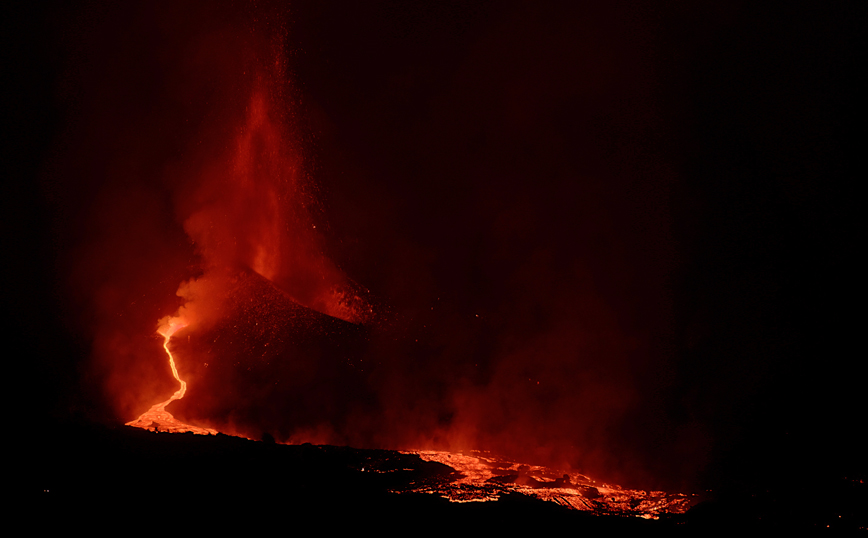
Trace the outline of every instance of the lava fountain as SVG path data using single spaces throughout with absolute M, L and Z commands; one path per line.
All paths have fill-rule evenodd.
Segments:
M 106 374 L 106 391 L 126 425 L 156 432 L 207 434 L 225 433 L 253 439 L 267 434 L 278 442 L 414 450 L 424 459 L 448 464 L 467 477 L 430 491 L 457 501 L 493 499 L 507 490 L 553 500 L 573 508 L 650 514 L 682 510 L 682 500 L 619 492 L 581 476 L 533 468 L 526 473 L 515 461 L 533 461 L 537 452 L 555 465 L 601 459 L 595 453 L 570 460 L 576 444 L 607 446 L 598 424 L 608 424 L 630 394 L 615 383 L 603 384 L 612 357 L 627 357 L 628 350 L 599 343 L 583 333 L 618 334 L 592 302 L 564 293 L 561 323 L 524 342 L 509 343 L 500 336 L 527 322 L 522 301 L 503 303 L 510 314 L 483 326 L 478 313 L 471 328 L 459 306 L 442 315 L 411 288 L 409 304 L 376 319 L 369 292 L 353 282 L 327 253 L 317 217 L 322 211 L 303 160 L 304 128 L 296 124 L 301 100 L 290 83 L 282 40 L 258 40 L 259 33 L 231 32 L 234 22 L 226 22 L 226 30 L 193 41 L 186 56 L 167 55 L 160 61 L 173 62 L 168 87 L 185 92 L 183 96 L 146 95 L 155 102 L 141 110 L 165 110 L 163 121 L 177 137 L 141 130 L 141 138 L 156 146 L 134 162 L 152 163 L 111 196 L 95 197 L 108 226 L 100 219 L 92 227 L 100 234 L 77 260 L 90 260 L 74 273 L 91 284 L 100 327 L 94 361 Z M 427 273 L 410 252 L 386 270 L 410 280 Z M 511 462 L 458 454 L 475 448 L 512 451 Z M 151 327 L 156 319 L 166 357 L 150 350 Z M 165 359 L 179 387 L 165 400 L 169 390 Z M 599 348 L 606 351 L 607 362 L 592 360 Z M 151 194 L 152 204 L 142 204 L 140 193 Z M 151 126 L 151 117 L 141 117 L 141 126 Z M 574 312 L 581 301 L 588 313 Z M 106 122 L 123 116 L 112 111 Z M 106 274 L 108 285 L 93 276 Z M 127 146 L 142 147 L 137 138 Z M 532 286 L 536 296 L 547 292 Z
M 166 410 L 168 405 L 187 396 L 184 402 L 172 405 L 173 411 L 184 420 L 209 424 L 226 433 L 257 437 L 264 431 L 282 427 L 257 422 L 242 412 L 251 401 L 261 413 L 273 402 L 272 393 L 312 391 L 297 371 L 280 377 L 266 367 L 280 362 L 298 364 L 299 370 L 323 370 L 314 351 L 329 331 L 349 334 L 372 313 L 363 290 L 352 282 L 324 252 L 313 215 L 318 204 L 303 164 L 300 135 L 293 119 L 294 93 L 284 66 L 282 40 L 241 44 L 236 64 L 214 64 L 215 79 L 226 82 L 209 87 L 218 97 L 205 108 L 220 111 L 204 115 L 179 154 L 184 156 L 161 171 L 171 192 L 176 229 L 182 227 L 192 249 L 187 267 L 174 273 L 182 279 L 176 293 L 182 300 L 176 311 L 157 322 L 171 370 L 180 387 L 168 400 L 154 405 L 127 425 L 157 431 L 212 433 L 216 431 L 185 424 Z M 239 384 L 234 380 L 260 372 L 255 383 Z M 157 317 L 167 313 L 167 297 L 152 301 L 161 305 Z M 171 338 L 183 328 L 185 336 L 182 346 Z M 243 283 L 257 282 L 258 293 L 248 292 Z M 296 343 L 307 338 L 318 342 L 302 349 Z M 310 400 L 290 407 L 310 411 Z M 150 373 L 129 379 L 134 384 L 148 377 Z M 286 315 L 279 322 L 272 319 L 275 311 Z M 289 339 L 291 352 L 278 344 Z M 135 415 L 151 403 L 147 400 L 136 409 Z M 120 399 L 128 399 L 129 384 Z M 274 348 L 286 351 L 277 357 Z M 284 408 L 281 415 L 292 415 Z

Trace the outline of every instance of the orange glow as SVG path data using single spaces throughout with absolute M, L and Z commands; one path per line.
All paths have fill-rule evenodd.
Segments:
M 282 82 L 273 74 L 261 76 L 249 91 L 244 102 L 244 110 L 231 126 L 232 137 L 223 142 L 231 151 L 202 157 L 208 164 L 193 172 L 195 188 L 178 202 L 184 229 L 203 259 L 203 270 L 207 273 L 222 267 L 247 267 L 269 280 L 299 303 L 322 313 L 357 324 L 370 317 L 371 309 L 361 292 L 325 254 L 310 210 L 318 205 L 304 170 L 299 141 L 295 137 L 290 124 L 276 99 Z
M 522 465 L 501 459 L 492 454 L 475 451 L 463 453 L 424 450 L 410 453 L 417 454 L 424 460 L 441 463 L 455 469 L 461 476 L 447 484 L 423 485 L 410 491 L 437 494 L 455 503 L 497 501 L 504 493 L 515 492 L 549 502 L 553 502 L 574 510 L 605 514 L 657 519 L 664 514 L 684 514 L 697 500 L 684 494 L 626 489 L 616 485 L 604 484 L 578 473 L 565 473 L 541 466 Z
M 219 69 L 214 78 L 214 101 L 201 108 L 214 109 L 178 149 L 177 159 L 158 180 L 171 195 L 177 235 L 187 234 L 183 263 L 148 266 L 147 270 L 127 264 L 144 281 L 170 282 L 156 289 L 167 296 L 177 282 L 176 300 L 147 296 L 150 307 L 133 328 L 138 336 L 149 339 L 152 321 L 162 315 L 157 330 L 178 388 L 167 400 L 155 404 L 126 425 L 155 432 L 218 434 L 217 429 L 184 423 L 166 409 L 170 403 L 182 419 L 218 428 L 223 433 L 248 436 L 271 431 L 278 442 L 327 442 L 335 444 L 408 446 L 400 440 L 428 436 L 427 428 L 446 431 L 447 446 L 476 446 L 521 444 L 515 439 L 563 440 L 549 431 L 563 422 L 542 420 L 553 408 L 547 395 L 545 372 L 583 373 L 577 365 L 537 370 L 525 368 L 539 356 L 571 357 L 585 351 L 585 342 L 570 322 L 558 326 L 493 363 L 489 374 L 463 369 L 457 385 L 427 391 L 446 379 L 432 365 L 441 344 L 418 339 L 408 348 L 400 331 L 417 321 L 386 320 L 366 333 L 356 326 L 373 321 L 376 315 L 368 291 L 351 281 L 329 256 L 319 231 L 317 189 L 309 180 L 314 167 L 304 165 L 302 129 L 293 125 L 295 98 L 280 64 L 251 62 Z M 420 486 L 416 491 L 438 494 L 454 502 L 491 501 L 513 491 L 580 510 L 650 517 L 686 510 L 690 501 L 684 496 L 630 490 L 599 484 L 583 476 L 504 462 L 492 456 L 426 451 L 419 456 L 454 467 L 463 477 L 435 486 Z M 164 363 L 147 350 L 120 360 L 145 362 L 148 368 L 130 369 L 116 391 L 130 418 L 169 392 Z M 494 326 L 474 310 L 473 322 L 487 328 L 466 328 L 457 340 L 465 349 L 442 344 L 444 356 L 469 355 L 479 337 L 481 356 L 500 348 Z M 562 407 L 587 409 L 586 415 L 597 415 L 593 402 L 619 400 L 615 390 L 607 390 L 605 399 L 590 391 L 565 391 Z M 408 254 L 406 279 L 411 279 L 422 250 Z M 127 395 L 138 385 L 140 394 L 159 389 L 158 397 L 135 400 Z M 443 328 L 459 320 L 459 309 L 445 315 Z M 429 371 L 434 384 L 415 382 Z M 567 386 L 559 379 L 549 384 L 561 389 Z M 431 363 L 405 368 L 403 363 Z M 154 212 L 169 210 L 155 203 Z M 404 272 L 400 264 L 388 271 Z M 145 346 L 127 346 L 139 352 Z
M 174 315 L 160 320 L 158 332 L 163 338 L 173 375 L 182 386 L 170 399 L 154 406 L 129 425 L 152 430 L 209 433 L 214 431 L 181 423 L 165 410 L 168 404 L 185 396 L 187 385 L 180 377 L 169 344 L 173 334 L 189 325 L 199 331 L 218 323 L 227 315 L 226 304 L 240 271 L 252 270 L 297 303 L 318 312 L 353 323 L 365 322 L 373 313 L 361 290 L 324 253 L 310 210 L 317 203 L 303 171 L 300 144 L 277 98 L 282 97 L 286 84 L 280 67 L 263 66 L 242 100 L 226 103 L 226 120 L 219 120 L 219 145 L 205 145 L 202 154 L 189 157 L 191 168 L 170 179 L 178 187 L 177 214 L 200 259 L 199 274 L 181 282 L 176 293 L 184 302 Z M 198 383 L 189 398 L 220 400 L 220 388 Z M 234 431 L 233 425 L 218 421 L 224 432 Z M 198 381 L 194 373 L 191 382 Z
M 156 404 L 133 421 L 126 423 L 126 425 L 154 431 L 178 433 L 190 432 L 202 435 L 217 434 L 216 430 L 186 424 L 179 421 L 165 409 L 168 404 L 183 397 L 186 391 L 186 382 L 180 378 L 175 364 L 174 357 L 168 346 L 173 334 L 188 325 L 180 317 L 167 317 L 162 320 L 157 332 L 164 337 L 163 347 L 169 358 L 169 363 L 174 377 L 180 384 L 180 388 L 166 401 Z

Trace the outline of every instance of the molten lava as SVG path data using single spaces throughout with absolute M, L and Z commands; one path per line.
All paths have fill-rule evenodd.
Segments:
M 658 519 L 661 515 L 685 513 L 696 501 L 696 496 L 658 491 L 647 491 L 623 488 L 617 485 L 600 483 L 582 474 L 574 472 L 568 473 L 540 466 L 520 464 L 500 458 L 493 454 L 475 451 L 464 453 L 424 450 L 408 453 L 417 454 L 423 461 L 443 463 L 456 471 L 457 478 L 435 484 L 420 484 L 408 491 L 436 494 L 456 503 L 496 501 L 505 494 L 516 493 L 561 505 L 569 509 L 594 513 L 598 515 L 612 515 Z
M 187 325 L 180 317 L 168 317 L 163 319 L 157 332 L 164 337 L 163 347 L 168 355 L 170 366 L 174 377 L 180 384 L 180 388 L 166 401 L 156 404 L 133 421 L 126 423 L 126 425 L 154 431 L 161 431 L 177 433 L 191 432 L 195 434 L 207 435 L 219 433 L 216 430 L 189 425 L 179 421 L 165 409 L 168 404 L 183 397 L 186 391 L 186 382 L 180 378 L 176 367 L 173 355 L 168 346 L 173 334 Z

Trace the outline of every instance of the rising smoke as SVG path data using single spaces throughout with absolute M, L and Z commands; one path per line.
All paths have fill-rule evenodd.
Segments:
M 301 102 L 351 94 L 345 87 L 305 95 L 286 62 L 295 53 L 286 12 L 185 4 L 110 7 L 98 13 L 85 7 L 65 37 L 71 46 L 62 91 L 69 120 L 51 167 L 49 196 L 56 212 L 71 323 L 92 339 L 92 357 L 84 369 L 87 389 L 104 395 L 103 410 L 124 422 L 176 390 L 155 330 L 158 320 L 175 313 L 189 324 L 176 335 L 179 370 L 189 384 L 187 397 L 171 405 L 178 418 L 257 438 L 265 430 L 282 441 L 312 441 L 395 448 L 490 449 L 543 463 L 574 466 L 621 480 L 644 478 L 645 462 L 663 449 L 644 450 L 643 441 L 659 442 L 672 433 L 671 425 L 649 426 L 665 403 L 649 395 L 666 375 L 655 363 L 667 337 L 667 301 L 661 290 L 667 263 L 665 204 L 649 184 L 666 181 L 664 166 L 654 168 L 624 140 L 653 138 L 645 67 L 616 41 L 626 30 L 615 24 L 613 39 L 587 34 L 581 47 L 566 47 L 563 28 L 526 50 L 525 41 L 509 38 L 517 22 L 534 35 L 544 35 L 544 22 L 513 13 L 477 38 L 462 33 L 467 52 L 445 51 L 434 67 L 452 79 L 421 105 L 420 125 L 382 139 L 384 110 L 343 118 L 330 115 L 341 107 Z M 362 147 L 390 162 L 373 167 L 364 161 L 347 167 L 353 179 L 336 180 L 337 164 L 322 164 L 335 212 L 322 207 L 306 153 L 312 146 L 303 113 L 319 114 L 319 124 L 370 128 Z M 704 446 L 702 428 L 675 432 L 691 450 Z M 317 151 L 326 156 L 340 135 L 325 134 Z M 325 220 L 333 223 L 331 237 L 319 233 Z M 382 76 L 401 89 L 403 78 Z M 370 288 L 376 301 L 351 276 Z

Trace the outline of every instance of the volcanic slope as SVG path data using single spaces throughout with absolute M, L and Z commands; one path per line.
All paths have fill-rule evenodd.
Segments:
M 171 410 L 180 420 L 210 425 L 222 431 L 257 439 L 267 432 L 279 440 L 298 440 L 297 432 L 341 431 L 351 409 L 366 405 L 373 400 L 367 389 L 360 363 L 366 334 L 364 327 L 326 315 L 301 305 L 267 279 L 246 268 L 234 273 L 229 280 L 229 288 L 219 321 L 208 326 L 190 326 L 178 332 L 171 343 L 181 377 L 189 381 L 186 398 L 172 403 Z

